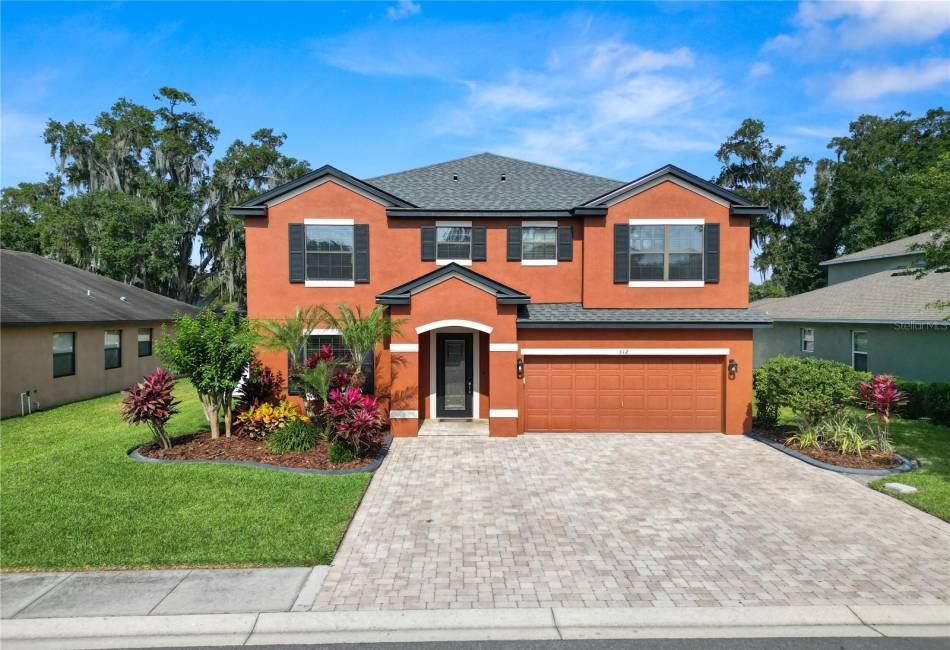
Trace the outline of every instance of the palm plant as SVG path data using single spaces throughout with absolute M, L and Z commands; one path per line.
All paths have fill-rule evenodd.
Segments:
M 339 331 L 342 342 L 347 352 L 348 369 L 351 377 L 351 385 L 362 388 L 365 378 L 362 369 L 367 355 L 371 354 L 376 344 L 399 332 L 400 326 L 406 321 L 390 319 L 384 306 L 377 306 L 368 314 L 364 315 L 359 305 L 353 308 L 345 304 L 339 304 L 336 314 L 322 305 L 317 308 L 321 322 L 328 327 Z
M 256 321 L 255 328 L 260 343 L 264 348 L 274 351 L 286 351 L 289 356 L 291 372 L 298 370 L 303 366 L 305 360 L 307 336 L 320 322 L 320 315 L 319 308 L 312 306 L 297 307 L 292 315 L 281 319 L 264 319 Z

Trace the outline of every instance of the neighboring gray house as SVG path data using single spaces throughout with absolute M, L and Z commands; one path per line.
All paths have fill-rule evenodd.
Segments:
M 754 302 L 752 306 L 766 312 L 774 321 L 773 328 L 754 330 L 754 362 L 756 367 L 776 355 L 814 356 L 844 362 L 858 369 L 925 381 L 950 381 L 950 310 L 942 310 L 932 303 L 950 300 L 950 271 L 932 272 L 918 279 L 912 269 L 921 254 L 909 247 L 929 240 L 931 235 L 926 233 L 823 262 L 829 273 L 829 286 L 791 297 L 766 299 Z

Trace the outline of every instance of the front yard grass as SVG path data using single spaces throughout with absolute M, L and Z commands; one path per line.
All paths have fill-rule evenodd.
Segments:
M 129 427 L 120 419 L 120 394 L 112 394 L 0 423 L 0 503 L 3 509 L 0 530 L 0 566 L 4 569 L 57 569 L 186 566 L 300 566 L 329 563 L 369 482 L 370 474 L 335 475 L 304 475 L 246 467 L 203 464 L 179 465 L 136 462 L 127 457 L 127 450 L 151 439 L 147 427 Z M 168 422 L 171 436 L 208 429 L 192 385 L 179 381 L 175 396 L 182 401 L 181 412 Z
M 928 419 L 910 420 L 895 418 L 891 424 L 891 442 L 896 452 L 906 457 L 917 459 L 920 464 L 920 469 L 900 474 L 894 474 L 872 482 L 871 487 L 950 522 L 950 427 L 932 423 Z M 917 487 L 919 492 L 912 494 L 901 494 L 883 490 L 883 485 L 888 482 L 899 482 Z M 783 408 L 780 413 L 779 425 L 791 425 L 794 421 L 793 412 Z

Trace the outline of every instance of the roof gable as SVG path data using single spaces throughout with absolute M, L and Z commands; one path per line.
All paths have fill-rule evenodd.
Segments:
M 409 304 L 413 295 L 451 279 L 458 279 L 495 296 L 499 304 L 527 304 L 530 300 L 529 296 L 507 286 L 497 282 L 486 276 L 453 262 L 421 276 L 411 281 L 377 295 L 376 300 L 377 304 Z

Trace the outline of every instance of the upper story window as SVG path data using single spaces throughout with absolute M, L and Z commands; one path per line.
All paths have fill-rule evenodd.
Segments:
M 472 260 L 472 226 L 437 226 L 436 231 L 436 260 Z
M 629 279 L 632 284 L 641 281 L 652 282 L 703 281 L 704 226 L 700 224 L 677 225 L 673 224 L 650 224 L 648 225 L 631 225 L 629 229 L 629 244 L 630 256 Z
M 856 371 L 868 371 L 868 334 L 864 331 L 852 331 L 852 366 Z
M 138 328 L 137 337 L 138 357 L 147 357 L 152 355 L 152 346 L 153 328 Z
M 815 336 L 815 330 L 812 328 L 801 328 L 800 332 L 801 352 L 814 352 Z
M 58 332 L 53 334 L 52 350 L 53 356 L 53 378 L 75 375 L 75 332 Z
M 105 369 L 121 368 L 121 330 L 106 330 L 104 334 L 104 365 Z
M 557 226 L 522 226 L 522 261 L 557 261 Z
M 306 281 L 354 281 L 354 227 L 350 225 L 307 225 L 305 229 L 306 235 Z

